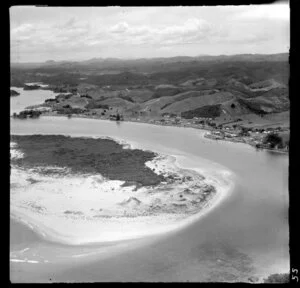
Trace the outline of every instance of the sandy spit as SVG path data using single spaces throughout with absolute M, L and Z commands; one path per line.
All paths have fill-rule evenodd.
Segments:
M 61 173 L 65 176 L 44 176 L 38 168 L 26 170 L 12 166 L 11 171 L 11 217 L 26 224 L 49 240 L 75 245 L 90 243 L 117 241 L 143 237 L 178 230 L 196 221 L 217 206 L 233 187 L 232 174 L 226 170 L 215 171 L 214 175 L 204 169 L 189 169 L 179 166 L 176 156 L 158 155 L 154 160 L 146 163 L 155 173 L 167 176 L 167 181 L 156 187 L 143 187 L 137 190 L 135 186 L 121 186 L 125 182 L 106 179 L 101 175 L 76 175 Z M 24 157 L 15 143 L 11 143 L 11 157 Z M 124 148 L 131 149 L 136 145 L 117 139 L 118 143 L 122 144 Z

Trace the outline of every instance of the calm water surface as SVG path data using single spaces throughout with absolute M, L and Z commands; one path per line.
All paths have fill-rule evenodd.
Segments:
M 136 123 L 120 123 L 87 119 L 69 119 L 62 117 L 41 117 L 40 119 L 20 120 L 11 118 L 11 134 L 64 134 L 76 136 L 106 136 L 115 137 L 158 152 L 177 155 L 181 165 L 193 168 L 207 166 L 221 165 L 235 174 L 235 187 L 233 192 L 218 206 L 198 221 L 177 232 L 142 240 L 136 240 L 96 247 L 73 247 L 48 242 L 22 224 L 11 220 L 11 251 L 28 248 L 38 257 L 45 259 L 54 259 L 53 254 L 63 257 L 79 251 L 88 252 L 99 249 L 101 253 L 95 256 L 42 264 L 20 263 L 11 263 L 11 280 L 16 282 L 65 281 L 231 281 L 243 281 L 254 275 L 261 277 L 271 273 L 289 272 L 289 265 L 288 188 L 288 155 L 258 151 L 247 145 L 214 141 L 203 137 L 203 131 L 189 128 L 167 127 Z
M 26 108 L 27 106 L 40 104 L 44 102 L 47 99 L 52 98 L 56 98 L 54 97 L 60 93 L 55 93 L 49 90 L 23 90 L 23 88 L 13 87 L 11 87 L 11 89 L 17 91 L 21 95 L 13 97 L 10 97 L 10 116 L 14 113 L 18 113 Z

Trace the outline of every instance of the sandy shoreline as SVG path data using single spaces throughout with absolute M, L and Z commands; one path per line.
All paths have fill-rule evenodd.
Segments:
M 209 175 L 201 176 L 205 170 L 187 169 L 179 166 L 177 159 L 173 156 L 160 155 L 155 160 L 145 164 L 159 173 L 176 173 L 193 180 L 183 182 L 165 183 L 153 189 L 143 187 L 134 192 L 134 186 L 121 187 L 122 181 L 104 179 L 101 175 L 91 175 L 60 177 L 48 177 L 40 175 L 36 171 L 26 171 L 13 166 L 11 170 L 11 216 L 17 220 L 21 218 L 28 224 L 45 237 L 51 240 L 76 245 L 98 242 L 117 241 L 143 237 L 177 230 L 195 221 L 218 205 L 232 187 L 233 183 L 222 181 L 230 175 L 219 175 L 219 179 Z M 112 139 L 128 149 L 132 149 L 135 145 L 122 140 L 109 137 L 95 137 Z M 22 157 L 22 153 L 16 149 L 16 144 L 11 143 L 11 157 Z M 208 190 L 212 187 L 216 188 L 215 194 Z M 209 191 L 203 194 L 203 186 Z M 198 192 L 194 193 L 196 184 L 200 184 L 196 188 Z

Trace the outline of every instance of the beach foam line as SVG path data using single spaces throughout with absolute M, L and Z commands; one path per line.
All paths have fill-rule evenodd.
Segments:
M 24 253 L 24 252 L 29 250 L 29 248 L 26 248 L 22 250 L 18 253 Z
M 48 84 L 44 84 L 41 82 L 31 82 L 29 83 L 24 83 L 24 84 L 29 86 L 38 85 L 41 87 L 48 87 L 49 85 Z
M 15 259 L 10 259 L 11 262 L 15 262 L 28 263 L 36 264 L 41 263 L 39 261 L 35 260 L 29 260 Z
M 73 258 L 78 258 L 85 257 L 93 255 L 99 255 L 100 252 L 98 251 L 94 252 L 91 252 L 87 253 L 77 254 L 70 256 Z

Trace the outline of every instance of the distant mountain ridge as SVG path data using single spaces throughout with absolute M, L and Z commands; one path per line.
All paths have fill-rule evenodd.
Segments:
M 119 64 L 117 63 L 126 64 L 155 63 L 157 62 L 168 63 L 199 61 L 251 61 L 289 61 L 289 53 L 278 53 L 276 54 L 247 54 L 225 55 L 210 56 L 212 55 L 189 56 L 161 57 L 155 58 L 143 58 L 131 59 L 109 58 L 92 58 L 87 60 L 79 61 L 60 61 L 48 60 L 45 62 L 20 63 L 16 63 L 12 62 L 10 66 L 18 68 L 24 67 L 29 68 L 31 67 L 34 68 L 50 65 L 55 65 L 59 66 L 64 65 L 71 65 L 100 64 Z
M 290 107 L 289 98 L 289 53 L 280 53 L 271 55 L 255 54 L 225 55 L 212 56 L 208 55 L 199 55 L 195 57 L 179 56 L 167 58 L 137 59 L 95 58 L 83 61 L 57 61 L 49 60 L 43 63 L 25 63 L 11 67 L 11 87 L 24 87 L 25 83 L 38 82 L 47 84 L 56 91 L 63 92 L 71 91 L 74 95 L 72 99 L 66 99 L 73 108 L 88 109 L 92 113 L 98 113 L 101 118 L 107 111 L 98 110 L 110 108 L 108 115 L 117 111 L 126 117 L 146 117 L 155 118 L 170 115 L 182 116 L 188 120 L 194 117 L 217 118 L 223 123 L 243 120 L 247 124 L 255 120 L 258 124 L 264 121 L 264 117 L 269 117 L 273 113 L 282 113 L 285 120 Z M 66 103 L 62 101 L 55 109 L 62 109 Z M 274 118 L 281 119 L 279 115 Z

